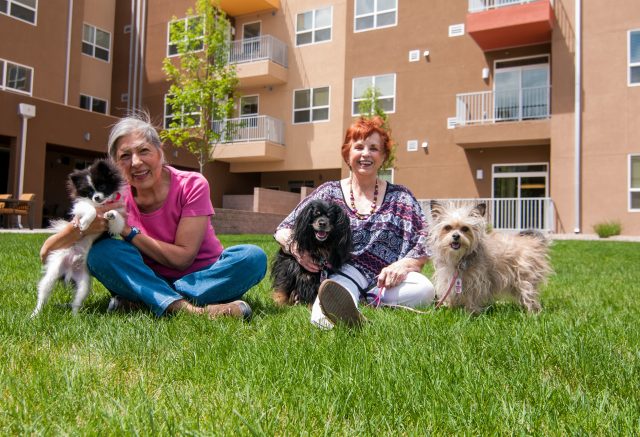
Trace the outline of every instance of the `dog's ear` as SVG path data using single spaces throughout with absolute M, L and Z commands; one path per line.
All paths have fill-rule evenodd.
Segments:
M 443 207 L 440 203 L 435 200 L 431 200 L 430 203 L 430 209 L 432 218 L 437 221 L 442 214 L 443 212 Z
M 350 258 L 352 249 L 352 234 L 350 225 L 350 221 L 345 211 L 338 204 L 331 204 L 330 209 L 330 215 L 333 217 L 335 230 L 331 232 L 337 235 L 336 247 L 331 254 L 331 265 L 338 266 L 343 264 Z
M 299 250 L 309 250 L 312 238 L 312 231 L 310 231 L 310 224 L 312 223 L 316 206 L 314 201 L 309 201 L 304 207 L 300 209 L 294 221 L 293 234 L 292 236 L 293 240 L 297 242 Z
M 68 177 L 67 184 L 67 188 L 70 195 L 73 199 L 77 196 L 78 188 L 81 184 L 81 180 L 85 177 L 85 172 L 78 170 L 74 170 Z
M 480 203 L 473 208 L 472 213 L 480 217 L 484 217 L 486 212 L 486 204 L 484 203 Z

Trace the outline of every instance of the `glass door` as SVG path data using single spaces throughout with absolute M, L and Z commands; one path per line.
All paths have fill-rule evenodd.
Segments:
M 496 121 L 508 121 L 541 118 L 546 118 L 549 114 L 549 65 L 547 56 L 532 58 L 527 58 L 496 62 L 494 78 L 494 116 Z
M 242 37 L 243 45 L 243 54 L 246 58 L 251 59 L 260 57 L 260 50 L 261 22 L 255 22 L 251 23 L 245 23 L 243 26 L 243 33 Z
M 507 164 L 503 165 L 497 164 L 493 166 L 493 210 L 492 223 L 495 229 L 546 229 L 546 206 L 545 199 L 548 195 L 548 164 L 542 163 L 540 164 Z

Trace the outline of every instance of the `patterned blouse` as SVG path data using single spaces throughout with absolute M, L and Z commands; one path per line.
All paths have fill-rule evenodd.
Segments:
M 388 183 L 382 204 L 375 213 L 360 220 L 348 206 L 339 181 L 330 181 L 321 185 L 299 204 L 276 229 L 293 229 L 294 220 L 298 212 L 312 199 L 320 199 L 337 204 L 346 212 L 350 220 L 354 246 L 350 263 L 366 276 L 371 286 L 377 276 L 383 268 L 400 259 L 430 257 L 431 251 L 427 245 L 428 229 L 423 211 L 412 193 L 404 186 Z

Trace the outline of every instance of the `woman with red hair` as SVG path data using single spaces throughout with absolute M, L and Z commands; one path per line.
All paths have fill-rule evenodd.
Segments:
M 420 205 L 408 189 L 400 185 L 388 183 L 378 177 L 378 172 L 391 156 L 393 144 L 388 130 L 380 117 L 358 118 L 347 130 L 341 152 L 344 160 L 350 169 L 350 176 L 339 181 L 326 182 L 300 203 L 278 227 L 274 236 L 286 252 L 290 252 L 302 267 L 311 272 L 319 272 L 321 267 L 313 262 L 308 253 L 297 251 L 296 242 L 292 240 L 292 228 L 297 215 L 311 199 L 320 199 L 337 204 L 344 209 L 350 220 L 354 245 L 350 261 L 338 271 L 332 273 L 320 286 L 318 297 L 312 307 L 311 322 L 322 328 L 329 329 L 339 322 L 352 326 L 359 326 L 365 321 L 357 307 L 360 301 L 391 306 L 407 306 L 412 307 L 430 304 L 434 297 L 434 287 L 427 278 L 420 273 L 431 254 L 426 243 L 428 228 Z

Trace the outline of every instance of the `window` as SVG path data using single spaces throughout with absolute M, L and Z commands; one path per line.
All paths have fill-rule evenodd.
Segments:
M 103 114 L 107 114 L 107 101 L 90 96 L 80 94 L 80 107 L 87 110 L 94 112 L 98 112 Z
M 377 88 L 379 93 L 378 100 L 378 105 L 387 113 L 391 113 L 395 112 L 395 74 L 388 74 L 384 75 L 362 77 L 353 79 L 352 96 L 352 115 L 359 115 L 360 111 L 359 107 L 361 102 L 365 100 L 364 95 L 368 88 L 372 87 Z
M 629 44 L 628 42 L 629 50 L 629 62 L 628 79 L 629 85 L 637 86 L 640 85 L 640 30 L 629 31 Z
M 312 180 L 291 180 L 293 181 L 288 181 L 288 186 L 289 192 L 297 193 L 301 193 L 301 188 L 305 187 L 309 188 L 313 188 L 314 186 L 314 181 Z
M 84 24 L 83 29 L 82 52 L 83 53 L 89 56 L 109 62 L 111 36 L 109 32 L 104 31 L 94 26 L 88 24 Z
M 253 117 L 258 115 L 259 109 L 259 95 L 253 95 L 251 96 L 242 96 L 240 99 L 240 117 Z
M 183 105 L 180 107 L 181 111 L 175 111 L 174 106 L 169 103 L 170 95 L 165 95 L 164 110 L 164 128 L 167 129 L 178 127 L 182 128 L 192 126 L 200 126 L 201 109 L 190 111 Z M 177 125 L 173 126 L 172 127 L 172 123 Z
M 179 55 L 185 49 L 188 51 L 199 51 L 203 49 L 204 45 L 204 29 L 202 16 L 195 16 L 168 22 L 168 56 L 172 56 Z M 198 36 L 192 41 L 188 41 L 187 29 L 198 33 Z
M 397 0 L 355 0 L 355 12 L 354 31 L 357 32 L 393 26 L 397 24 Z
M 636 155 L 629 155 L 629 209 L 632 211 L 640 211 L 640 154 Z
M 394 175 L 394 170 L 391 168 L 387 169 L 380 169 L 378 172 L 378 178 L 385 181 L 389 183 L 393 183 Z
M 0 13 L 8 15 L 20 20 L 33 24 L 36 22 L 37 0 L 0 0 Z
M 293 124 L 329 120 L 329 87 L 322 87 L 320 88 L 306 89 L 294 91 L 294 107 Z
M 30 67 L 24 66 L 0 59 L 0 89 L 6 89 L 26 93 L 31 95 L 32 91 L 32 85 L 33 69 Z
M 332 20 L 332 7 L 328 7 L 305 12 L 297 15 L 296 26 L 296 45 L 298 46 L 317 43 L 331 40 Z

